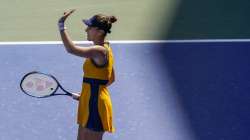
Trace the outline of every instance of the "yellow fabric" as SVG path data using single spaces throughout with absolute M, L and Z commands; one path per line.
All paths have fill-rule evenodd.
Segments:
M 84 73 L 84 77 L 93 78 L 104 80 L 106 80 L 110 79 L 113 65 L 113 57 L 112 50 L 108 43 L 107 43 L 103 45 L 105 46 L 104 47 L 108 49 L 108 65 L 104 67 L 100 68 L 98 68 L 94 65 L 90 59 L 86 59 L 86 60 L 83 66 Z
M 102 123 L 104 131 L 112 132 L 116 131 L 113 125 L 112 116 L 112 105 L 110 97 L 109 92 L 106 86 L 102 85 L 101 84 L 99 88 L 98 103 L 98 110 Z M 113 57 L 112 50 L 107 42 L 106 44 L 105 42 L 104 47 L 109 50 L 108 51 L 108 63 L 105 67 L 99 68 L 94 65 L 90 59 L 86 59 L 84 64 L 83 65 L 84 77 L 97 79 L 104 80 L 109 80 L 111 76 L 113 64 Z M 91 92 L 91 88 L 89 83 L 83 83 L 82 86 L 82 90 L 79 102 L 78 113 L 78 124 L 82 125 L 84 128 L 86 125 L 88 120 L 89 114 L 89 101 Z

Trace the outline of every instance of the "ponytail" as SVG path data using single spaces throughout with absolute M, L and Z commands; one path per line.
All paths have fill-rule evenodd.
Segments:
M 117 20 L 118 19 L 114 16 L 109 16 L 109 22 L 111 23 L 115 23 Z

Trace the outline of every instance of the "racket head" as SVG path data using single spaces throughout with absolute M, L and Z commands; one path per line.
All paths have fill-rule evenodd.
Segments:
M 52 95 L 56 92 L 59 87 L 59 84 L 55 77 L 54 77 L 51 75 L 50 75 L 36 71 L 32 71 L 34 72 L 27 73 L 22 79 L 20 83 L 20 87 L 23 92 L 28 95 L 34 97 L 39 98 L 43 98 L 48 97 Z

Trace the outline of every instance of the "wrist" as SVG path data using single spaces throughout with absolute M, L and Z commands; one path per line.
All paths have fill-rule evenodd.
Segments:
M 59 21 L 58 24 L 59 31 L 63 31 L 67 29 L 64 23 L 65 22 Z

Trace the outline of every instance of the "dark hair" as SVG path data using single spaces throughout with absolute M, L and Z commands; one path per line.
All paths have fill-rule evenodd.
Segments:
M 110 16 L 108 17 L 110 22 L 113 23 L 115 23 L 117 20 L 118 19 L 114 16 Z
M 112 28 L 112 24 L 116 22 L 117 20 L 118 19 L 114 16 L 107 16 L 102 14 L 98 14 L 94 16 L 96 20 L 98 26 L 96 26 L 105 31 L 105 33 L 111 33 L 110 29 Z

